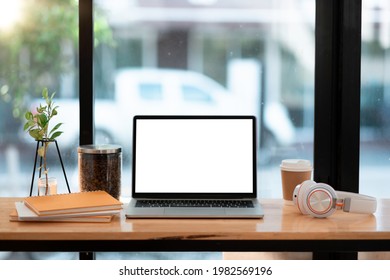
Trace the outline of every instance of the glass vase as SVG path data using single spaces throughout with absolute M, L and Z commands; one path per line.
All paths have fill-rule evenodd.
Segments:
M 38 179 L 38 196 L 51 195 L 57 194 L 57 179 L 52 177 L 50 178 L 48 178 L 48 186 L 47 185 L 46 182 L 46 178 L 44 177 L 42 177 Z M 47 190 L 47 186 L 48 187 L 48 190 Z

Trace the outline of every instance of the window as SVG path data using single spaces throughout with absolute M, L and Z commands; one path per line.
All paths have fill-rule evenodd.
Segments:
M 204 102 L 208 103 L 213 102 L 213 100 L 209 94 L 196 87 L 192 86 L 185 86 L 185 84 L 182 88 L 183 95 L 183 99 L 188 102 Z
M 280 160 L 287 157 L 313 159 L 314 89 L 314 53 L 315 3 L 327 9 L 317 8 L 317 15 L 337 10 L 346 14 L 360 13 L 359 1 L 348 3 L 348 9 L 338 9 L 345 1 L 286 0 L 257 2 L 252 0 L 236 1 L 182 1 L 179 7 L 176 1 L 120 1 L 94 0 L 94 78 L 93 83 L 95 102 L 95 142 L 114 142 L 123 146 L 123 166 L 122 195 L 130 196 L 131 129 L 124 128 L 124 122 L 130 122 L 133 114 L 160 113 L 168 114 L 199 113 L 217 114 L 219 107 L 226 114 L 255 114 L 259 121 L 258 193 L 265 198 L 281 198 L 279 166 Z M 22 130 L 21 118 L 25 107 L 34 103 L 44 85 L 56 91 L 61 115 L 66 123 L 78 124 L 79 115 L 66 115 L 66 112 L 79 112 L 79 101 L 88 93 L 77 89 L 82 82 L 78 77 L 78 41 L 77 28 L 78 0 L 14 0 L 0 5 L 0 157 L 7 163 L 0 165 L 0 196 L 26 195 L 30 184 L 34 143 Z M 389 137 L 388 108 L 388 54 L 389 44 L 388 25 L 389 4 L 384 0 L 362 0 L 362 19 L 360 151 L 360 184 L 352 190 L 379 197 L 387 197 L 386 180 L 389 158 L 387 151 Z M 122 91 L 119 77 L 121 72 L 131 73 L 129 77 L 135 77 L 133 70 L 146 74 L 152 80 L 150 69 L 155 73 L 154 79 L 166 80 L 147 87 L 145 102 L 159 98 L 169 91 L 171 95 L 164 112 L 162 106 L 135 106 L 131 99 L 124 102 L 119 92 L 136 95 L 134 90 Z M 79 137 L 79 127 L 64 127 L 65 132 L 59 143 L 71 187 L 77 186 L 76 153 Z M 182 83 L 188 79 L 195 81 L 205 94 L 196 95 L 195 102 L 188 102 L 194 111 L 178 104 L 186 86 Z M 316 26 L 316 32 L 339 32 L 350 41 L 344 25 L 337 25 L 341 15 L 335 15 L 335 31 L 325 24 Z M 330 44 L 333 53 L 343 54 L 341 44 L 332 44 L 332 38 L 317 36 L 320 44 Z M 203 103 L 198 100 L 210 94 L 218 107 L 198 107 Z M 324 117 L 335 112 L 317 110 L 324 104 L 317 104 L 316 124 L 328 119 Z M 343 109 L 357 116 L 355 105 L 344 104 Z M 321 76 L 325 86 L 338 77 Z M 52 170 L 56 177 L 63 178 L 57 164 Z M 321 98 L 333 94 L 331 89 L 316 95 Z M 82 107 L 82 120 L 93 113 Z M 316 61 L 318 73 L 327 68 Z M 348 122 L 343 122 L 338 132 L 346 130 Z M 316 138 L 316 147 L 322 146 L 321 139 Z M 321 166 L 327 177 L 331 172 Z M 343 79 L 336 87 L 346 86 Z M 333 164 L 333 159 L 326 158 L 326 163 Z M 125 85 L 130 85 L 131 79 L 125 79 Z M 354 20 L 353 30 L 359 28 Z M 142 83 L 134 82 L 134 89 Z M 330 148 L 325 153 L 335 154 Z M 345 165 L 346 154 L 341 159 Z M 55 153 L 51 161 L 57 161 Z M 7 184 L 12 179 L 12 188 Z
M 95 130 L 105 125 L 106 119 L 111 119 L 109 130 L 114 139 L 123 149 L 122 196 L 129 197 L 131 193 L 131 134 L 121 139 L 120 134 L 127 130 L 131 133 L 131 117 L 137 114 L 219 114 L 254 114 L 258 120 L 258 193 L 261 198 L 281 198 L 282 194 L 279 164 L 283 158 L 304 158 L 313 161 L 314 83 L 315 1 L 305 0 L 259 2 L 250 0 L 232 1 L 122 1 L 94 0 L 94 12 L 99 11 L 105 18 L 112 33 L 112 43 L 95 48 L 94 58 Z M 135 100 L 136 90 L 127 90 L 131 96 L 125 101 L 120 97 L 124 87 L 132 88 L 141 81 L 141 77 L 154 82 L 160 81 L 162 92 L 162 102 L 156 102 L 160 94 L 156 86 L 148 89 L 150 99 Z M 108 95 L 115 96 L 111 105 L 118 109 L 109 111 L 100 106 L 101 99 Z M 104 84 L 96 75 L 109 78 Z M 113 127 L 114 122 L 119 122 L 121 126 Z M 123 79 L 124 73 L 128 73 L 127 78 Z M 302 43 L 306 49 L 302 53 Z M 128 128 L 122 124 L 128 123 Z
M 359 189 L 361 193 L 373 196 L 379 199 L 390 197 L 390 191 L 387 187 L 390 156 L 389 150 L 390 140 L 390 113 L 389 70 L 390 62 L 389 57 L 390 35 L 388 31 L 390 27 L 390 23 L 386 19 L 390 12 L 390 6 L 388 1 L 382 0 L 377 1 L 369 0 L 362 0 L 362 38 L 361 67 L 361 108 L 360 131 L 360 184 Z M 376 258 L 389 259 L 389 252 L 373 253 L 368 253 L 359 253 L 359 259 L 372 258 L 372 254 L 376 254 Z
M 314 44 L 315 2 L 310 0 L 260 2 L 252 1 L 180 1 L 118 1 L 94 0 L 94 9 L 108 25 L 111 41 L 96 48 L 94 53 L 95 131 L 103 130 L 111 134 L 110 139 L 123 147 L 123 166 L 122 195 L 130 197 L 131 181 L 131 117 L 137 114 L 252 114 L 258 117 L 259 175 L 258 185 L 260 197 L 281 197 L 279 165 L 282 158 L 305 158 L 313 161 L 314 55 Z M 108 95 L 113 97 L 110 103 L 103 106 L 104 100 Z M 124 88 L 129 96 L 122 99 Z M 135 98 L 139 87 L 141 99 Z M 300 51 L 302 42 L 305 46 L 305 52 Z M 99 77 L 106 77 L 104 84 Z M 118 121 L 122 126 L 113 126 Z M 116 110 L 108 110 L 109 105 Z M 151 84 L 146 85 L 145 80 Z
M 33 108 L 44 101 L 41 94 L 43 88 L 47 87 L 50 93 L 56 92 L 54 101 L 59 107 L 55 122 L 64 122 L 62 129 L 65 133 L 57 139 L 65 167 L 66 173 L 71 189 L 78 190 L 77 173 L 77 148 L 79 135 L 78 128 L 73 125 L 78 123 L 78 64 L 77 60 L 78 46 L 78 1 L 70 0 L 64 1 L 60 0 L 52 1 L 15 0 L 10 2 L 1 1 L 0 8 L 0 138 L 0 157 L 5 160 L 5 164 L 1 164 L 0 171 L 0 196 L 25 196 L 29 195 L 36 143 L 23 129 L 25 110 Z M 49 175 L 57 178 L 59 183 L 58 192 L 67 192 L 66 184 L 56 149 L 54 145 L 48 147 Z M 37 183 L 34 181 L 34 195 L 37 190 Z
M 387 18 L 390 13 L 390 6 L 387 0 L 380 1 L 364 0 L 362 14 L 362 43 L 361 66 L 361 123 L 360 146 L 361 157 L 360 162 L 360 192 L 380 198 L 390 197 L 390 189 L 387 187 L 390 158 L 389 148 L 390 142 L 390 79 L 389 70 L 390 62 L 389 57 L 390 35 L 388 31 L 390 30 L 390 25 Z
M 144 83 L 139 85 L 139 92 L 140 98 L 148 100 L 162 100 L 163 98 L 162 86 L 158 84 L 148 84 Z M 130 91 L 128 94 L 132 94 Z
M 65 123 L 62 127 L 64 134 L 57 139 L 70 187 L 72 191 L 78 191 L 77 162 L 77 150 L 79 135 L 77 124 L 79 123 L 78 60 L 78 0 L 14 0 L 0 2 L 0 157 L 2 162 L 0 166 L 0 197 L 17 196 L 23 197 L 29 195 L 35 154 L 36 142 L 23 131 L 24 117 L 24 112 L 33 106 L 43 102 L 41 94 L 43 88 L 47 87 L 50 93 L 56 92 L 54 101 L 59 106 L 57 120 L 52 119 L 55 123 L 60 122 Z M 57 152 L 54 145 L 49 145 L 48 154 L 49 176 L 58 178 L 58 193 L 68 192 Z M 76 254 L 72 253 L 58 254 L 26 253 L 20 252 L 16 253 L 2 252 L 0 258 L 75 258 Z M 37 184 L 38 172 L 36 170 L 33 195 L 37 195 Z

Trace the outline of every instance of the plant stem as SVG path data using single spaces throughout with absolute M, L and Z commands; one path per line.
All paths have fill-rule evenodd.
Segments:
M 45 182 L 46 187 L 45 191 L 45 195 L 48 195 L 49 186 L 48 177 L 47 164 L 47 160 L 46 156 L 47 154 L 47 150 L 49 142 L 44 141 L 44 148 L 43 161 L 45 178 L 46 184 Z

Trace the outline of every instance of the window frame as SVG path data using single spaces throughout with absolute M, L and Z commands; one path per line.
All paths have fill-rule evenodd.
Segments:
M 314 147 L 314 181 L 327 183 L 339 191 L 359 192 L 360 127 L 361 37 L 362 0 L 316 0 L 315 73 L 315 92 Z M 313 252 L 313 259 L 358 259 L 358 252 L 343 253 L 333 252 Z
M 341 191 L 358 192 L 359 188 L 360 121 L 360 111 L 361 35 L 362 0 L 316 0 L 316 9 L 315 72 L 315 109 L 314 132 L 314 180 L 330 184 L 334 188 Z
M 79 3 L 79 100 L 80 120 L 79 145 L 94 144 L 94 103 L 93 80 L 93 56 L 94 52 L 93 19 L 93 0 L 80 0 Z

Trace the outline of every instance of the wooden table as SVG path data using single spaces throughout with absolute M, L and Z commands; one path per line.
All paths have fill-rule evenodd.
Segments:
M 377 212 L 373 215 L 352 214 L 339 211 L 329 218 L 319 219 L 301 215 L 294 206 L 284 205 L 283 200 L 259 200 L 264 208 L 265 215 L 263 219 L 126 219 L 123 213 L 115 218 L 111 223 L 65 223 L 9 222 L 9 214 L 14 207 L 14 202 L 23 199 L 19 198 L 0 198 L 0 251 L 27 251 L 110 252 L 139 251 L 147 252 L 155 251 L 204 251 L 277 252 L 345 252 L 368 251 L 390 251 L 390 199 L 379 200 Z

